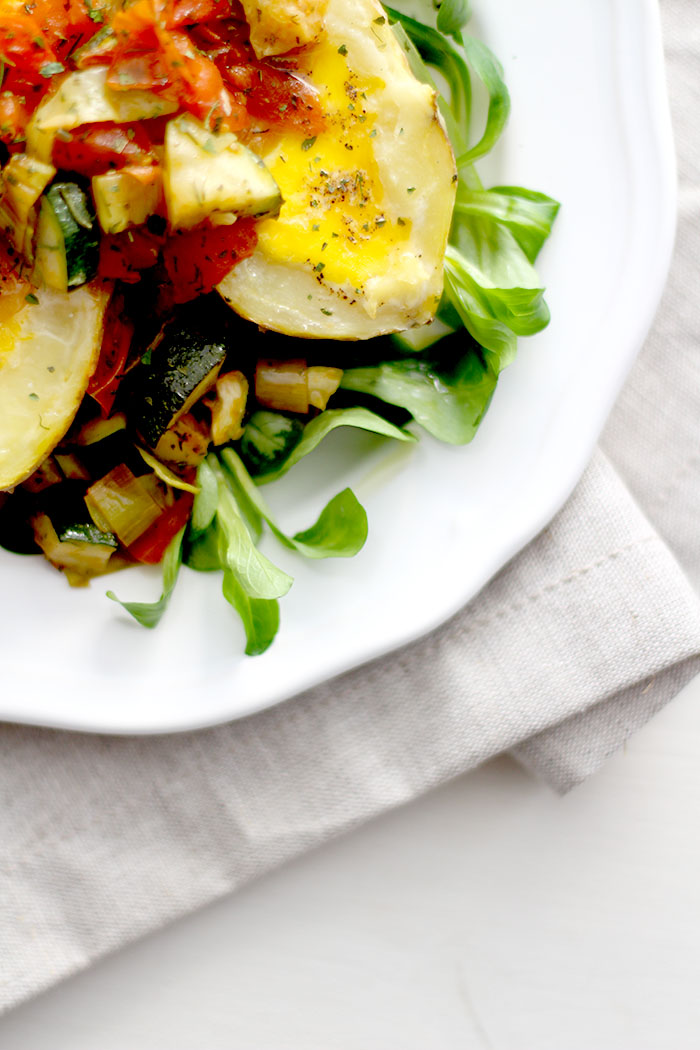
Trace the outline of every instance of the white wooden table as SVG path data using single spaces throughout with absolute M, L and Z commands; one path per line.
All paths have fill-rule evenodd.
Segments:
M 1 1050 L 407 1050 L 697 1050 L 700 1045 L 700 679 L 591 780 L 561 800 L 504 758 L 264 879 L 241 892 L 133 946 L 0 1020 Z

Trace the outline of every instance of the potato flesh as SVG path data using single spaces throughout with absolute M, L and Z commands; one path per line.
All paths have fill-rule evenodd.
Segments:
M 297 47 L 306 45 L 315 40 L 321 33 L 326 5 L 326 0 L 267 0 L 266 4 L 258 0 L 242 0 L 245 15 L 251 30 L 251 43 L 258 57 L 283 54 Z
M 426 323 L 435 315 L 443 287 L 443 260 L 455 197 L 455 164 L 432 88 L 416 80 L 377 0 L 329 0 L 323 40 L 299 57 L 300 69 L 318 88 L 322 104 L 329 114 L 328 126 L 305 151 L 302 134 L 289 133 L 262 157 L 279 182 L 285 200 L 278 220 L 268 220 L 259 227 L 260 243 L 253 256 L 239 264 L 224 280 L 218 290 L 236 311 L 262 326 L 297 336 L 344 339 L 365 338 Z M 331 200 L 315 192 L 326 183 L 356 185 L 359 177 L 368 189 L 362 202 L 338 194 Z M 354 244 L 343 243 L 343 223 L 356 222 Z M 292 169 L 307 183 L 301 194 L 290 183 Z M 370 236 L 363 236 L 360 215 L 369 217 Z M 305 173 L 317 162 L 318 174 L 315 185 Z M 334 258 L 347 264 L 345 279 L 333 262 Z M 330 237 L 324 235 L 329 223 L 335 223 Z
M 102 340 L 103 318 L 109 293 L 86 285 L 69 293 L 57 293 L 42 289 L 37 292 L 38 304 L 29 302 L 5 324 L 0 332 L 0 491 L 10 489 L 33 473 L 67 431 L 78 409 L 97 361 Z

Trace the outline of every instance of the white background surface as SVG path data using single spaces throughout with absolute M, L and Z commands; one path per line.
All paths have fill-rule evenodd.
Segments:
M 700 684 L 698 678 L 594 778 L 560 800 L 507 759 L 500 759 L 405 808 L 379 820 L 108 959 L 0 1020 L 1 1050 L 434 1050 L 696 1050 L 700 1043 Z

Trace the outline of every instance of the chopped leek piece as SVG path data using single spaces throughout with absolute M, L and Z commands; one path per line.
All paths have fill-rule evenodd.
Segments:
M 99 522 L 104 521 L 120 540 L 127 547 L 142 535 L 156 520 L 162 512 L 162 508 L 148 491 L 146 486 L 123 464 L 115 468 L 89 488 L 85 498 L 86 503 L 91 514 L 95 509 Z

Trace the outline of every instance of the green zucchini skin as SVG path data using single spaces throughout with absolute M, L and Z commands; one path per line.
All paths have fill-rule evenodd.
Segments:
M 36 264 L 43 280 L 48 286 L 61 291 L 87 283 L 96 276 L 99 259 L 99 239 L 98 224 L 87 196 L 76 183 L 54 183 L 42 197 L 40 214 L 37 229 Z
M 59 540 L 63 543 L 68 542 L 105 546 L 117 549 L 118 541 L 114 534 L 102 530 L 92 521 L 84 499 L 86 485 L 81 482 L 65 481 L 47 490 L 42 509 L 50 520 Z
M 131 395 L 126 406 L 127 415 L 136 432 L 150 448 L 154 448 L 162 434 L 202 396 L 214 383 L 226 357 L 227 347 L 224 340 L 184 322 L 176 322 L 166 328 L 161 341 L 135 369 Z

